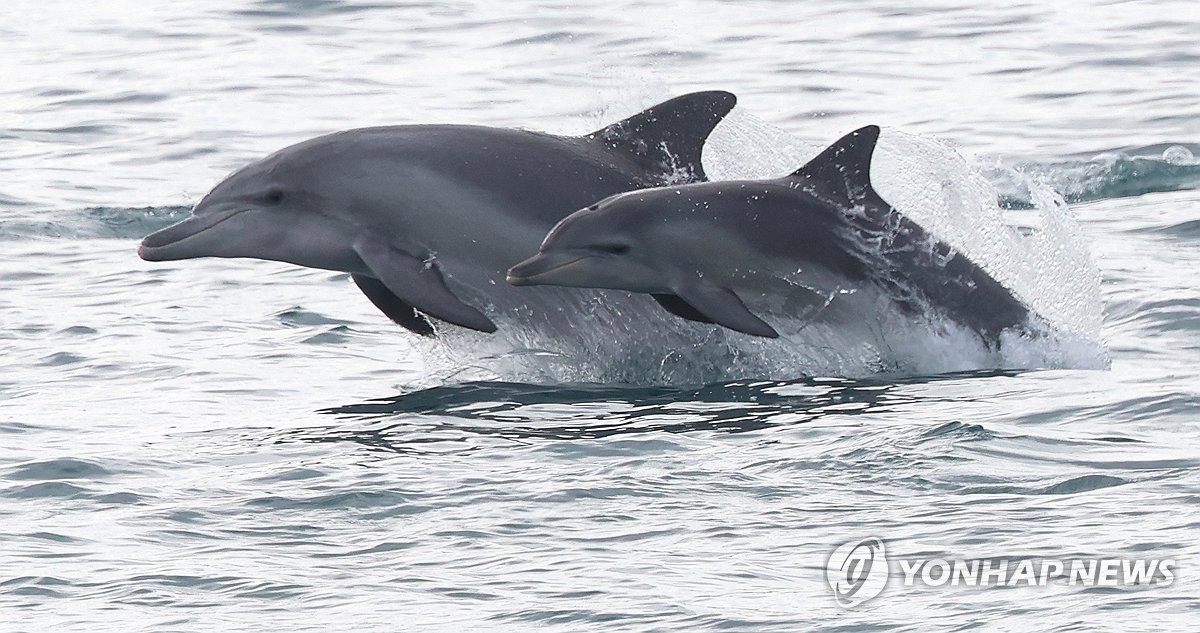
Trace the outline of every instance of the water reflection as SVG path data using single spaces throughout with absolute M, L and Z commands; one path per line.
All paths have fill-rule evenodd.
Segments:
M 739 381 L 686 389 L 583 384 L 548 386 L 498 382 L 478 382 L 430 388 L 386 398 L 325 409 L 319 412 L 340 418 L 337 426 L 291 432 L 288 439 L 315 442 L 348 441 L 399 452 L 419 451 L 415 445 L 484 437 L 524 441 L 535 439 L 571 440 L 604 438 L 616 435 L 708 431 L 738 433 L 809 422 L 824 416 L 892 412 L 923 399 L 920 390 L 904 388 L 926 383 L 975 377 L 1013 376 L 1019 372 L 987 371 L 914 378 L 854 380 L 835 378 L 813 378 L 788 381 Z

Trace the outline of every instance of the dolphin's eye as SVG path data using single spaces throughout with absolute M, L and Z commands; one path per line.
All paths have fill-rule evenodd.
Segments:
M 272 188 L 267 191 L 264 197 L 265 201 L 269 204 L 275 205 L 281 203 L 284 197 L 284 192 L 278 188 Z
M 630 249 L 628 245 L 615 243 L 610 244 L 606 244 L 598 246 L 598 249 L 607 253 L 618 255 L 628 253 Z

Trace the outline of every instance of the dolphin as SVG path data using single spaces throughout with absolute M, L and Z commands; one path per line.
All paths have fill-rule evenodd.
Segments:
M 687 320 L 718 324 L 732 330 L 761 337 L 778 338 L 778 329 L 747 307 L 747 302 L 777 317 L 776 322 L 840 314 L 835 318 L 861 319 L 880 309 L 879 298 L 905 314 L 930 313 L 941 315 L 974 331 L 991 348 L 1002 330 L 1021 326 L 1030 314 L 1026 306 L 982 268 L 899 213 L 873 189 L 868 173 L 880 129 L 869 125 L 846 135 L 792 174 L 777 179 L 710 182 L 656 188 L 617 194 L 567 216 L 548 233 L 537 254 L 510 269 L 506 281 L 517 286 L 540 285 L 618 289 L 650 294 L 668 311 Z
M 504 283 L 506 269 L 537 248 L 544 234 L 568 211 L 623 191 L 706 180 L 700 153 L 710 132 L 736 104 L 735 95 L 721 90 L 682 95 L 584 136 L 560 136 L 525 130 L 463 125 L 412 125 L 365 128 L 334 133 L 295 144 L 238 170 L 222 181 L 193 208 L 190 218 L 144 237 L 138 255 L 150 262 L 206 257 L 256 258 L 349 273 L 359 288 L 376 307 L 398 324 L 423 336 L 436 334 L 432 319 L 483 332 L 496 331 L 495 316 L 521 311 L 539 313 L 544 321 L 563 309 L 558 289 L 518 288 Z M 605 301 L 644 301 L 639 297 L 607 294 Z

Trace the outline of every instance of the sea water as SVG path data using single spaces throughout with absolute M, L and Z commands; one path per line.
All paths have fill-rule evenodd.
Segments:
M 958 630 L 990 625 L 1015 630 L 1187 630 L 1200 621 L 1200 427 L 1200 48 L 1200 18 L 1191 2 L 922 3 L 867 2 L 370 2 L 358 0 L 73 3 L 8 0 L 0 15 L 0 631 L 341 630 Z M 379 315 L 344 275 L 244 259 L 147 264 L 135 256 L 139 238 L 180 218 L 224 174 L 274 150 L 325 132 L 371 125 L 451 121 L 582 134 L 673 95 L 696 89 L 730 89 L 741 104 L 715 134 L 704 160 L 714 178 L 783 175 L 844 133 L 868 123 L 885 126 L 873 173 L 883 194 L 927 228 L 964 251 L 1075 337 L 1074 345 L 1028 342 L 1000 357 L 979 356 L 972 340 L 891 338 L 912 362 L 896 373 L 865 363 L 823 368 L 798 354 L 749 371 L 721 333 L 635 365 L 619 351 L 592 361 L 627 372 L 589 375 L 551 350 L 493 350 L 473 355 L 419 341 Z M 1174 581 L 1096 587 L 1060 581 L 1017 587 L 905 584 L 900 559 L 1173 559 Z M 886 543 L 892 571 L 882 594 L 849 610 L 838 605 L 826 571 L 833 551 L 871 537 Z

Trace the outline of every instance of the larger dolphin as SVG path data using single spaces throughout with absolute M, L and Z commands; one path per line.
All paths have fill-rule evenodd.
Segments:
M 705 180 L 700 151 L 708 135 L 737 102 L 729 92 L 713 91 L 682 95 L 585 136 L 570 137 L 513 129 L 457 125 L 412 125 L 358 129 L 322 136 L 285 148 L 228 176 L 197 204 L 190 218 L 145 237 L 138 252 L 144 260 L 161 261 L 205 257 L 242 257 L 281 261 L 314 268 L 348 272 L 370 301 L 398 324 L 425 336 L 435 333 L 429 317 L 482 332 L 495 332 L 494 316 L 521 310 L 552 320 L 564 293 L 555 289 L 517 289 L 505 283 L 505 270 L 537 247 L 545 233 L 570 210 L 627 190 Z M 613 296 L 612 301 L 640 301 L 639 297 Z
M 868 172 L 880 128 L 870 125 L 845 136 L 796 172 L 779 179 L 701 183 L 621 193 L 568 216 L 549 232 L 538 254 L 509 270 L 508 281 L 514 284 L 620 289 L 653 295 L 665 309 L 685 319 L 718 324 L 743 333 L 773 338 L 780 334 L 763 316 L 781 323 L 813 318 L 874 319 L 880 308 L 935 315 L 963 325 L 994 347 L 1002 330 L 1023 326 L 1030 313 L 1023 303 L 979 266 L 895 210 L 872 188 Z

